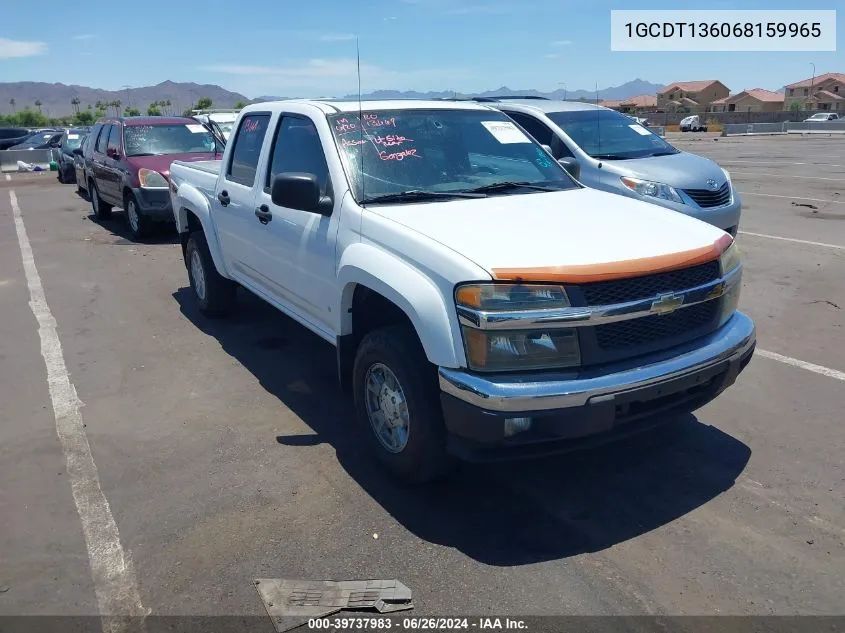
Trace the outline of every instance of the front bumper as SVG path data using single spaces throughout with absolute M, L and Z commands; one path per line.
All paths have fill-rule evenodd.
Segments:
M 643 358 L 578 372 L 498 376 L 486 376 L 445 368 L 439 370 L 442 406 L 452 452 L 472 461 L 555 453 L 628 435 L 703 406 L 732 384 L 750 360 L 756 344 L 756 329 L 750 318 L 737 311 L 721 329 L 699 340 Z M 505 438 L 505 421 L 509 418 L 532 418 L 531 430 Z
M 133 188 L 132 191 L 138 204 L 139 213 L 156 221 L 165 222 L 174 221 L 169 188 L 155 189 Z

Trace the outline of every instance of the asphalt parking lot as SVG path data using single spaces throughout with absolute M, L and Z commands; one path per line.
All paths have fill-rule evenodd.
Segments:
M 387 479 L 370 462 L 353 430 L 350 405 L 337 386 L 332 348 L 258 300 L 243 296 L 238 314 L 227 321 L 207 321 L 194 307 L 175 234 L 140 244 L 127 240 L 121 212 L 102 226 L 91 219 L 89 203 L 49 173 L 0 177 L 0 614 L 95 614 L 99 604 L 135 605 L 156 615 L 261 615 L 265 612 L 251 581 L 255 578 L 397 578 L 413 590 L 417 615 L 670 614 L 842 614 L 845 591 L 845 211 L 845 137 L 748 137 L 677 134 L 668 139 L 681 147 L 713 158 L 729 171 L 745 202 L 738 241 L 746 262 L 741 307 L 757 321 L 759 352 L 733 388 L 692 417 L 621 444 L 537 462 L 465 467 L 452 479 L 436 486 L 410 490 Z M 65 453 L 75 454 L 70 468 L 88 468 L 85 446 L 74 445 L 53 409 L 48 382 L 62 351 L 102 490 L 72 490 Z M 33 302 L 19 239 L 23 225 L 50 311 L 45 313 Z M 127 581 L 120 595 L 96 595 L 94 582 L 105 574 Z M 97 514 L 84 534 L 77 506 L 102 510 L 105 499 L 114 523 Z M 61 349 L 42 343 L 33 309 L 47 329 L 54 318 Z

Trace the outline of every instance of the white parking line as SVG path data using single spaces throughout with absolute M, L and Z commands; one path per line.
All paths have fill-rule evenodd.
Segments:
M 754 161 L 728 160 L 718 160 L 718 164 L 744 164 L 761 165 L 784 166 L 809 166 L 832 167 L 842 167 L 843 165 L 836 164 L 797 162 L 786 162 L 782 161 L 776 162 Z
M 73 497 L 82 525 L 95 592 L 100 612 L 109 622 L 103 621 L 104 630 L 119 631 L 132 623 L 122 619 L 111 620 L 108 616 L 146 616 L 150 612 L 143 607 L 131 560 L 125 554 L 120 542 L 119 532 L 106 498 L 101 489 L 98 473 L 86 434 L 80 409 L 82 404 L 69 377 L 57 329 L 57 322 L 50 311 L 14 189 L 9 194 L 27 284 L 30 296 L 30 307 L 38 323 L 42 355 L 46 366 L 48 387 L 53 408 L 57 432 L 66 461 L 66 470 L 71 484 Z
M 810 179 L 815 180 L 832 181 L 841 182 L 843 178 L 828 178 L 822 177 L 800 176 L 785 174 L 774 174 L 751 172 L 740 172 L 739 176 L 758 176 L 780 178 Z
M 806 200 L 816 202 L 839 204 L 845 204 L 845 201 L 830 200 L 813 198 L 798 196 L 789 196 L 751 192 L 746 192 L 740 191 L 739 193 L 744 196 L 747 195 L 755 196 L 776 198 L 798 200 Z
M 777 236 L 744 231 L 738 231 L 739 234 L 770 239 L 790 242 L 841 250 L 845 250 L 845 246 L 811 241 Z
M 845 372 L 818 365 L 758 348 L 755 353 L 760 356 L 806 370 L 842 381 L 845 381 Z
M 11 177 L 10 174 L 6 174 L 5 177 L 6 181 L 11 181 Z

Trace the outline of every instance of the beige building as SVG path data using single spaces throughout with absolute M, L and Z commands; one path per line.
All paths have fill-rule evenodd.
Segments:
M 668 112 L 688 111 L 692 113 L 702 113 L 711 111 L 711 104 L 730 95 L 728 87 L 718 80 L 704 80 L 700 81 L 678 82 L 667 85 L 657 93 L 657 110 Z
M 711 104 L 713 112 L 772 112 L 784 110 L 784 94 L 770 91 L 760 88 L 754 88 L 745 90 L 737 94 L 715 101 Z
M 600 105 L 625 113 L 643 113 L 654 112 L 657 107 L 657 98 L 653 95 L 638 95 L 627 99 L 617 100 L 602 101 Z
M 807 109 L 813 109 L 843 113 L 845 109 L 845 74 L 839 73 L 828 73 L 785 86 L 785 96 L 784 109 L 789 109 L 792 102 L 797 100 Z

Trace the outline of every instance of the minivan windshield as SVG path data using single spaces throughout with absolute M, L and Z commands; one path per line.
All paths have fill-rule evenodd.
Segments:
M 556 161 L 503 114 L 491 111 L 452 109 L 389 109 L 358 112 L 333 114 L 327 117 L 357 202 L 370 203 L 403 199 L 409 202 L 452 198 L 518 194 L 580 187 Z
M 63 148 L 69 151 L 80 147 L 85 137 L 85 133 L 72 131 L 67 134 L 62 144 Z
M 187 124 L 174 123 L 170 124 L 126 126 L 124 130 L 124 143 L 126 157 L 145 155 L 203 153 L 210 153 L 223 150 L 220 145 L 201 123 Z
M 677 154 L 678 150 L 659 137 L 621 113 L 610 110 L 598 109 L 548 113 L 547 116 L 554 122 L 585 152 L 592 157 L 610 160 L 620 160 Z

